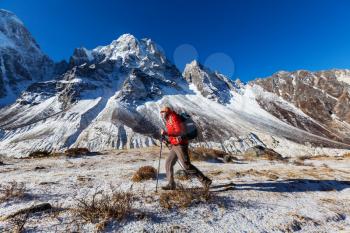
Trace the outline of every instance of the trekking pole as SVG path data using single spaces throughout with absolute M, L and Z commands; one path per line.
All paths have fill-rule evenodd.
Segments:
M 162 149 L 163 135 L 161 137 L 160 152 L 159 157 L 158 168 L 157 172 L 156 185 L 156 192 L 157 194 L 158 183 L 159 177 L 160 167 L 160 163 L 161 159 Z

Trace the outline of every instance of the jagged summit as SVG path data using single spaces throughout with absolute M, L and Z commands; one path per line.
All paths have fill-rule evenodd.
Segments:
M 0 8 L 0 15 L 2 18 L 5 17 L 12 17 L 16 19 L 17 21 L 22 22 L 14 13 L 8 10 Z
M 101 66 L 103 65 L 110 70 L 118 67 L 125 72 L 131 72 L 132 69 L 135 69 L 160 80 L 164 80 L 168 78 L 171 80 L 177 80 L 181 79 L 181 74 L 173 64 L 167 59 L 165 55 L 151 39 L 138 39 L 130 34 L 125 34 L 113 41 L 109 45 L 103 46 L 99 46 L 91 50 L 84 48 L 76 48 L 68 63 L 70 68 L 86 64 L 97 66 Z
M 332 80 L 337 79 L 337 80 L 347 84 L 350 84 L 350 69 L 332 69 L 328 70 L 313 71 L 305 70 L 285 71 L 278 71 L 274 73 L 271 77 L 285 77 L 298 76 L 298 77 L 303 79 L 307 79 L 315 75 L 321 78 L 326 79 L 330 79 Z M 259 80 L 262 79 L 262 80 L 267 78 L 259 78 Z
M 203 96 L 216 101 L 220 103 L 226 104 L 230 102 L 232 97 L 232 92 L 238 92 L 240 88 L 242 88 L 240 81 L 234 82 L 222 74 L 217 72 L 213 72 L 209 69 L 200 64 L 198 61 L 195 60 L 190 63 L 186 65 L 183 73 L 183 77 L 190 83 L 194 85 L 197 89 Z
M 203 67 L 199 62 L 198 60 L 193 60 L 193 61 L 187 64 L 186 63 L 185 70 L 186 68 L 189 69 L 198 67 L 202 69 Z
M 119 38 L 111 42 L 113 43 L 110 44 L 117 45 L 126 49 L 133 49 L 137 47 L 139 42 L 139 41 L 134 35 L 127 33 L 120 36 L 119 37 Z
M 83 47 L 79 48 L 76 48 L 73 53 L 69 60 L 69 63 L 71 67 L 82 65 L 82 64 L 92 62 L 90 61 L 94 60 L 94 56 L 93 56 L 91 51 Z
M 96 58 L 98 57 L 107 60 L 119 60 L 123 62 L 128 61 L 126 62 L 133 63 L 139 63 L 151 59 L 159 61 L 157 62 L 165 63 L 167 59 L 163 53 L 159 49 L 153 41 L 149 39 L 143 39 L 139 40 L 134 36 L 130 34 L 123 34 L 117 39 L 113 41 L 108 45 L 104 46 L 99 46 L 91 51 L 91 54 Z
M 146 38 L 139 40 L 134 36 L 130 34 L 124 34 L 115 40 L 113 40 L 110 44 L 103 46 L 99 46 L 94 49 L 90 50 L 83 47 L 75 49 L 71 58 L 71 59 L 85 57 L 90 61 L 95 59 L 101 62 L 101 57 L 103 61 L 104 60 L 121 60 L 130 59 L 131 56 L 140 60 L 149 58 L 149 56 L 158 56 L 158 59 L 161 58 L 163 62 L 167 59 L 165 56 L 151 39 L 146 39 Z
M 6 22 L 8 23 L 9 22 L 15 22 L 17 24 L 24 25 L 22 21 L 13 13 L 9 11 L 4 9 L 0 9 L 0 24 L 2 24 Z
M 140 47 L 139 42 L 135 37 L 130 34 L 125 34 L 121 36 L 116 40 L 112 41 L 109 45 L 105 46 L 100 46 L 93 50 L 94 53 L 96 53 L 105 55 L 105 59 L 116 60 L 119 58 L 124 58 L 129 55 L 133 54 L 134 55 L 140 55 Z

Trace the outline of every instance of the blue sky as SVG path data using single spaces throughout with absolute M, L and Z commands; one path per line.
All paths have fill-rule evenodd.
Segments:
M 279 70 L 293 70 L 300 69 L 317 70 L 335 68 L 350 68 L 350 1 L 277 0 L 249 0 L 243 1 L 217 0 L 213 1 L 185 0 L 162 1 L 150 0 L 145 1 L 109 0 L 0 0 L 0 7 L 12 11 L 20 17 L 45 52 L 55 60 L 68 59 L 75 47 L 85 46 L 90 49 L 100 45 L 106 45 L 124 33 L 130 33 L 139 38 L 151 38 L 163 48 L 168 58 L 175 62 L 182 70 L 185 62 L 195 58 L 213 69 L 217 69 L 233 78 L 239 77 L 245 81 L 260 77 L 268 76 Z

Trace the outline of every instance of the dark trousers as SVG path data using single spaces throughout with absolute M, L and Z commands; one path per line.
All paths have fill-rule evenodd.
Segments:
M 171 149 L 170 154 L 166 161 L 166 175 L 169 182 L 170 183 L 174 183 L 174 170 L 173 168 L 178 159 L 183 167 L 189 175 L 197 177 L 201 182 L 205 181 L 207 179 L 200 170 L 193 165 L 191 164 L 188 152 L 188 145 L 172 145 Z

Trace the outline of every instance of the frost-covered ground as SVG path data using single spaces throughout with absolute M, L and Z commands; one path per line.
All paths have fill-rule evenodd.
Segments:
M 72 216 L 68 209 L 74 206 L 78 198 L 91 194 L 97 189 L 109 190 L 111 184 L 123 190 L 130 190 L 137 195 L 143 196 L 146 200 L 134 204 L 134 208 L 146 214 L 145 218 L 130 217 L 120 222 L 113 222 L 106 227 L 108 232 L 268 232 L 350 232 L 350 157 L 340 157 L 308 159 L 302 162 L 255 160 L 242 160 L 231 163 L 194 162 L 201 170 L 213 179 L 213 186 L 234 182 L 236 187 L 232 190 L 215 193 L 215 197 L 207 203 L 195 204 L 185 209 L 166 210 L 159 205 L 159 194 L 155 194 L 155 180 L 136 183 L 131 182 L 132 174 L 141 166 L 149 165 L 157 167 L 158 148 L 149 148 L 141 150 L 114 151 L 99 155 L 76 158 L 63 157 L 36 159 L 4 159 L 5 165 L 0 166 L 0 183 L 3 185 L 11 181 L 25 182 L 27 195 L 24 199 L 13 200 L 0 204 L 0 216 L 4 217 L 18 210 L 37 203 L 48 202 L 65 210 L 55 217 L 47 213 L 31 214 L 24 227 L 27 232 L 72 232 L 75 226 L 71 222 Z M 94 232 L 95 224 L 83 224 L 78 232 Z M 11 231 L 11 224 L 7 221 L 0 221 L 0 232 Z M 162 164 L 160 185 L 165 185 L 164 164 Z M 197 181 L 192 183 L 181 181 L 186 187 L 200 185 Z M 163 155 L 167 156 L 167 150 Z

